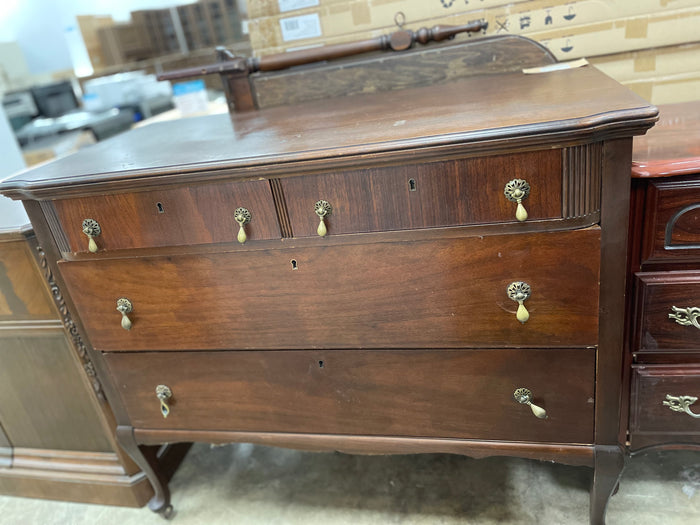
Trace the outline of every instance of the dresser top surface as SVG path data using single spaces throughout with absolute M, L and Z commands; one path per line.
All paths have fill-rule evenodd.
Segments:
M 37 190 L 95 183 L 122 184 L 157 176 L 186 180 L 183 174 L 226 169 L 250 178 L 266 167 L 302 164 L 314 169 L 340 167 L 343 161 L 357 164 L 371 159 L 396 162 L 409 151 L 412 159 L 421 159 L 422 152 L 488 145 L 495 151 L 533 144 L 544 144 L 576 140 L 598 140 L 607 136 L 626 136 L 643 133 L 656 119 L 657 109 L 591 66 L 531 75 L 519 73 L 473 77 L 447 84 L 285 106 L 238 114 L 185 119 L 142 127 L 89 147 L 73 155 L 18 174 L 0 184 L 0 191 L 16 198 L 37 197 Z
M 645 137 L 637 137 L 634 142 L 632 173 L 633 177 L 642 178 L 671 176 L 696 173 L 700 173 L 700 101 L 694 101 L 660 106 L 659 121 L 651 131 Z

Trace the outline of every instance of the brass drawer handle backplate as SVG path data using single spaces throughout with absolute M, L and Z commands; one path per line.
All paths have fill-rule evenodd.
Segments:
M 528 214 L 522 203 L 523 200 L 527 198 L 530 192 L 530 185 L 526 180 L 520 179 L 513 179 L 507 183 L 504 189 L 504 194 L 509 201 L 517 203 L 516 213 L 515 216 L 518 221 L 523 222 L 528 219 Z
M 694 418 L 700 418 L 700 414 L 696 414 L 691 411 L 690 406 L 696 402 L 698 398 L 693 396 L 673 396 L 667 393 L 666 400 L 663 401 L 663 405 L 669 407 L 670 410 L 678 412 L 684 412 Z
M 244 225 L 250 222 L 252 217 L 248 209 L 240 207 L 235 210 L 234 215 L 234 220 L 238 223 L 239 227 L 239 231 L 237 237 L 238 242 L 242 244 L 246 242 L 247 236 L 245 230 Z
M 518 308 L 516 314 L 516 318 L 522 323 L 529 321 L 529 313 L 523 303 L 530 297 L 531 293 L 530 285 L 524 282 L 518 281 L 510 283 L 507 289 L 507 294 L 510 299 L 518 303 Z
M 314 208 L 315 213 L 319 217 L 320 221 L 317 230 L 317 234 L 322 237 L 325 237 L 327 234 L 327 227 L 325 223 L 325 218 L 332 214 L 332 207 L 329 202 L 324 200 L 320 200 L 315 203 Z
M 529 405 L 534 415 L 538 418 L 543 419 L 547 418 L 546 410 L 532 403 L 533 396 L 531 391 L 526 388 L 519 388 L 515 390 L 513 395 L 515 400 L 519 403 Z
M 669 314 L 669 318 L 675 320 L 676 323 L 683 326 L 693 326 L 700 329 L 700 307 L 679 308 L 675 306 L 671 306 L 672 312 Z
M 131 330 L 132 323 L 128 316 L 133 310 L 133 306 L 130 300 L 124 297 L 117 299 L 117 309 L 122 315 L 121 323 L 121 327 L 126 330 Z
M 160 403 L 160 409 L 162 414 L 164 418 L 167 418 L 170 412 L 170 408 L 168 403 L 172 396 L 172 392 L 170 388 L 166 385 L 157 385 L 155 392 L 158 399 Z
M 94 239 L 101 234 L 101 228 L 99 224 L 96 220 L 90 218 L 86 218 L 82 223 L 82 231 L 89 238 L 88 248 L 91 253 L 94 253 L 98 251 L 98 247 Z

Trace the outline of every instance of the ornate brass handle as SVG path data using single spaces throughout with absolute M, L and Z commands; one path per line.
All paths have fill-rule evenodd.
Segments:
M 247 236 L 245 232 L 244 225 L 250 222 L 251 218 L 251 213 L 246 208 L 240 207 L 235 210 L 234 215 L 234 219 L 239 225 L 239 231 L 237 237 L 238 242 L 242 244 L 246 242 Z
M 516 318 L 522 323 L 528 322 L 529 314 L 523 303 L 530 297 L 531 293 L 530 285 L 524 282 L 518 281 L 510 283 L 507 289 L 507 294 L 510 299 L 518 303 L 518 308 L 516 314 Z
M 669 394 L 666 395 L 666 400 L 663 401 L 663 405 L 669 407 L 670 410 L 678 412 L 684 412 L 694 418 L 700 418 L 700 414 L 696 414 L 691 411 L 690 406 L 696 402 L 699 398 L 692 396 L 672 396 Z
M 170 408 L 168 402 L 172 397 L 172 393 L 171 389 L 167 386 L 162 384 L 157 386 L 155 390 L 157 397 L 160 402 L 160 409 L 162 414 L 164 418 L 167 418 L 170 412 Z
M 133 310 L 133 306 L 130 300 L 124 297 L 117 299 L 117 309 L 122 315 L 121 323 L 121 327 L 126 330 L 131 330 L 132 323 L 127 314 L 131 313 Z
M 317 230 L 317 234 L 322 237 L 325 237 L 327 234 L 327 229 L 324 218 L 332 214 L 332 206 L 326 200 L 320 200 L 315 203 L 314 208 L 315 213 L 319 217 L 320 221 Z
M 526 180 L 520 179 L 513 179 L 507 183 L 504 189 L 504 194 L 509 201 L 517 203 L 516 213 L 515 215 L 517 220 L 521 222 L 527 220 L 528 214 L 522 203 L 523 200 L 527 198 L 530 192 L 530 185 Z
M 529 389 L 525 388 L 519 388 L 515 390 L 513 395 L 515 400 L 519 403 L 529 405 L 534 415 L 538 418 L 543 419 L 547 417 L 546 410 L 536 405 L 531 402 L 533 397 L 532 393 Z
M 101 234 L 101 228 L 98 222 L 93 219 L 89 218 L 82 221 L 82 230 L 85 235 L 89 238 L 88 248 L 91 253 L 94 253 L 98 251 L 98 247 L 94 239 Z
M 675 320 L 676 323 L 683 326 L 693 326 L 700 329 L 700 307 L 679 308 L 675 306 L 671 306 L 672 312 L 669 314 L 669 318 Z

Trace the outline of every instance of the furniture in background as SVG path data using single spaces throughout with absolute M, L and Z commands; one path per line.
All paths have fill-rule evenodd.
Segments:
M 145 475 L 118 446 L 114 434 L 114 418 L 105 400 L 100 381 L 96 376 L 92 361 L 55 280 L 44 251 L 37 243 L 32 230 L 0 232 L 0 493 L 9 495 L 141 507 L 153 496 L 153 490 Z
M 633 158 L 629 266 L 629 317 L 627 361 L 631 377 L 631 395 L 629 409 L 629 444 L 633 455 L 650 447 L 681 448 L 698 448 L 700 443 L 700 340 L 700 102 L 661 106 L 660 121 L 648 136 L 635 139 Z
M 623 466 L 624 448 L 619 439 L 631 136 L 644 133 L 656 121 L 656 109 L 592 67 L 524 73 L 513 69 L 429 85 L 147 126 L 1 183 L 1 193 L 23 200 L 59 283 L 67 289 L 67 303 L 79 313 L 79 326 L 116 415 L 118 440 L 155 484 L 151 509 L 170 515 L 169 491 L 147 446 L 184 441 L 226 442 L 241 441 L 308 449 L 369 453 L 451 452 L 473 456 L 508 455 L 594 467 L 590 523 L 604 523 L 605 507 Z M 552 63 L 545 50 L 522 39 L 508 39 L 510 52 L 540 53 L 542 67 Z

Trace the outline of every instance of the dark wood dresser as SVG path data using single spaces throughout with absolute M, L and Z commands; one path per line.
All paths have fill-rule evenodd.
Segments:
M 661 106 L 659 124 L 649 135 L 635 140 L 632 188 L 630 250 L 630 315 L 628 360 L 631 366 L 631 393 L 629 423 L 629 441 L 633 454 L 651 446 L 700 448 L 700 339 L 700 102 Z
M 168 514 L 169 492 L 146 445 L 183 441 L 252 442 L 305 449 L 371 453 L 449 452 L 473 456 L 510 455 L 594 467 L 590 523 L 600 524 L 623 463 L 623 444 L 619 439 L 631 136 L 644 133 L 656 120 L 657 110 L 592 67 L 535 74 L 512 73 L 479 76 L 435 86 L 371 94 L 149 126 L 98 144 L 71 157 L 1 183 L 2 193 L 22 200 L 74 307 L 117 416 L 119 441 L 150 476 L 157 493 L 150 507 Z

